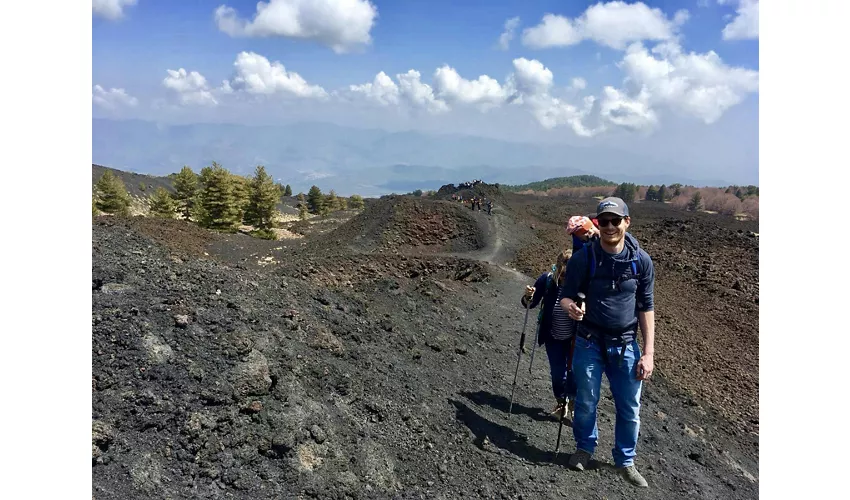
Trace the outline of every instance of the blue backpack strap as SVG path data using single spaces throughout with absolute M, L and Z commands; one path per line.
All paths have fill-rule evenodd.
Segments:
M 637 269 L 637 265 L 635 260 L 631 261 L 631 265 L 632 271 L 634 275 L 639 276 Z
M 587 255 L 586 262 L 587 260 L 587 270 L 586 277 L 579 290 L 587 296 L 590 283 L 594 276 L 596 271 L 596 253 L 593 248 L 593 242 L 589 241 L 584 245 L 583 249 Z

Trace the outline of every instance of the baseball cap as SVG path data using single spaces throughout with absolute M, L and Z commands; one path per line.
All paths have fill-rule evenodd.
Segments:
M 608 197 L 600 201 L 601 202 L 597 205 L 596 216 L 597 218 L 604 213 L 609 213 L 624 217 L 629 217 L 629 212 L 628 207 L 622 199 L 617 197 Z

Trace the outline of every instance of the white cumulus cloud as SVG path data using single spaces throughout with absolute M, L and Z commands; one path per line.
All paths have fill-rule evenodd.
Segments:
M 498 43 L 499 47 L 503 50 L 507 50 L 509 47 L 511 41 L 513 40 L 515 31 L 519 25 L 520 21 L 520 17 L 514 17 L 507 20 L 504 25 L 504 30 L 500 36 Z
M 530 60 L 523 58 L 513 59 L 514 72 L 509 76 L 505 87 L 510 95 L 509 100 L 512 104 L 522 106 L 528 109 L 542 127 L 549 129 L 564 125 L 568 126 L 578 135 L 584 137 L 590 137 L 602 131 L 602 129 L 590 129 L 584 123 L 591 113 L 595 99 L 591 96 L 586 97 L 581 108 L 551 95 L 554 79 L 552 71 L 537 60 Z
M 138 0 L 93 0 L 92 4 L 93 10 L 93 14 L 103 17 L 110 20 L 116 20 L 122 18 L 124 14 L 124 7 L 132 6 L 136 4 Z
M 659 8 L 651 8 L 641 2 L 629 4 L 621 1 L 613 1 L 606 3 L 598 3 L 587 8 L 582 15 L 574 19 L 549 13 L 543 16 L 541 24 L 523 30 L 522 43 L 531 48 L 543 48 L 575 45 L 585 40 L 591 40 L 599 44 L 622 51 L 630 42 L 646 40 L 669 40 L 675 37 L 679 27 L 689 18 L 687 10 L 679 10 L 671 20 Z
M 260 37 L 277 36 L 313 40 L 328 46 L 337 53 L 349 52 L 356 47 L 371 44 L 370 32 L 378 14 L 377 8 L 368 0 L 271 0 L 267 2 L 258 2 L 254 18 L 250 21 L 240 18 L 235 9 L 224 4 L 215 9 L 214 16 L 219 30 L 233 37 Z
M 648 103 L 666 105 L 694 116 L 709 124 L 718 120 L 725 111 L 743 101 L 747 94 L 757 92 L 759 85 L 759 71 L 726 65 L 714 51 L 700 54 L 694 52 L 686 53 L 674 41 L 657 45 L 650 53 L 640 42 L 629 47 L 620 66 L 627 75 L 626 82 L 648 94 Z
M 395 105 L 399 104 L 400 92 L 398 85 L 384 72 L 382 71 L 377 74 L 372 82 L 359 85 L 350 85 L 348 90 L 352 93 L 361 95 L 372 101 L 384 106 Z
M 635 131 L 647 131 L 655 127 L 658 123 L 658 116 L 651 106 L 648 92 L 644 89 L 636 98 L 630 98 L 622 92 L 610 86 L 606 86 L 603 90 L 603 96 L 600 108 L 600 115 L 603 121 L 624 128 Z
M 436 70 L 433 78 L 434 92 L 436 97 L 449 103 L 457 103 L 478 105 L 485 110 L 501 104 L 506 98 L 506 93 L 498 81 L 486 75 L 482 75 L 473 81 L 462 78 L 457 71 L 448 65 L 444 65 Z
M 421 81 L 421 73 L 412 69 L 405 73 L 396 75 L 397 84 L 389 75 L 382 71 L 377 74 L 372 82 L 358 85 L 350 85 L 346 91 L 336 92 L 333 94 L 345 100 L 361 98 L 383 106 L 404 106 L 425 111 L 434 114 L 444 113 L 450 110 L 448 103 L 438 98 L 431 86 Z
M 591 96 L 585 98 L 581 109 L 572 104 L 547 94 L 528 96 L 525 101 L 540 125 L 547 129 L 551 129 L 563 125 L 569 126 L 576 135 L 583 137 L 591 137 L 601 132 L 603 128 L 590 129 L 583 123 L 590 114 L 596 99 Z
M 296 72 L 288 71 L 279 61 L 271 62 L 263 56 L 256 53 L 243 51 L 238 54 L 234 66 L 234 75 L 229 82 L 229 88 L 236 91 L 242 91 L 252 94 L 268 95 L 280 93 L 292 95 L 303 98 L 325 98 L 329 95 L 322 87 L 310 84 Z
M 536 95 L 548 93 L 553 84 L 554 78 L 553 73 L 538 60 L 530 60 L 523 58 L 518 58 L 513 60 L 514 72 L 509 78 L 509 86 L 513 89 L 514 97 L 521 99 L 525 95 Z
M 436 98 L 431 86 L 425 83 L 421 82 L 421 75 L 418 71 L 411 69 L 406 73 L 397 75 L 401 95 L 406 101 L 415 106 L 425 109 L 430 112 L 435 114 L 449 111 L 449 106 L 443 101 Z
M 122 88 L 110 88 L 108 91 L 99 85 L 94 85 L 92 93 L 92 99 L 95 104 L 105 109 L 112 110 L 116 110 L 123 106 L 130 107 L 135 107 L 138 103 L 137 98 L 131 96 Z
M 728 24 L 724 28 L 722 32 L 722 36 L 724 40 L 759 39 L 759 0 L 740 0 L 736 12 L 736 17 Z
M 183 67 L 176 70 L 167 69 L 168 76 L 162 80 L 162 84 L 167 88 L 175 92 L 183 105 L 205 105 L 216 106 L 218 102 L 208 85 L 205 77 L 196 71 L 187 72 Z

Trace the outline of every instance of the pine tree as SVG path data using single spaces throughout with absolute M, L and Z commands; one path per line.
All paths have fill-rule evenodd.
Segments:
M 329 211 L 336 211 L 340 209 L 339 203 L 339 199 L 336 194 L 334 190 L 332 189 L 327 196 L 325 200 L 325 204 Z
M 249 203 L 251 190 L 251 181 L 243 176 L 231 174 L 233 185 L 233 192 L 236 199 L 236 204 L 238 208 L 238 214 L 240 222 L 243 219 Z
M 207 166 L 201 169 L 197 177 L 197 190 L 191 210 L 193 219 L 199 223 L 206 217 L 204 210 L 204 206 L 201 194 L 203 192 L 204 188 L 209 182 L 212 176 L 212 167 Z
M 364 203 L 363 198 L 359 195 L 355 194 L 350 197 L 350 200 L 351 208 L 356 209 L 361 209 L 364 207 Z
M 321 191 L 317 186 L 313 185 L 310 189 L 307 196 L 309 207 L 311 212 L 315 214 L 319 214 L 322 210 L 325 205 L 326 205 L 325 201 L 324 196 Z
M 339 196 L 338 201 L 339 210 L 347 210 L 348 206 L 348 201 L 345 197 L 340 197 Z
M 234 176 L 218 164 L 214 163 L 212 167 L 205 167 L 201 172 L 202 186 L 200 192 L 199 201 L 201 216 L 199 222 L 203 227 L 228 232 L 235 232 L 241 220 L 241 211 L 238 205 L 239 201 L 234 191 Z
M 184 166 L 179 173 L 174 176 L 173 181 L 175 192 L 173 196 L 176 201 L 183 219 L 188 220 L 194 213 L 193 209 L 196 202 L 199 181 L 198 177 L 189 166 Z
M 667 195 L 667 189 L 665 185 L 661 185 L 659 189 L 657 194 L 657 198 L 659 202 L 663 202 L 666 201 Z
M 289 197 L 293 196 L 292 195 L 292 189 L 290 185 L 288 183 L 285 187 L 284 196 Z
M 637 186 L 632 183 L 622 183 L 614 190 L 614 196 L 620 198 L 627 203 L 633 202 L 637 193 Z
M 98 181 L 95 186 L 99 196 L 96 206 L 100 211 L 116 215 L 127 216 L 129 213 L 130 197 L 122 180 L 107 169 Z
M 266 172 L 263 166 L 256 167 L 254 178 L 251 180 L 249 201 L 244 216 L 246 224 L 252 225 L 262 230 L 266 230 L 272 227 L 275 208 L 279 199 L 280 191 L 271 178 Z
M 688 205 L 688 209 L 692 211 L 703 210 L 703 203 L 702 196 L 700 191 L 696 191 L 692 197 Z
M 168 191 L 163 187 L 158 187 L 151 198 L 150 211 L 152 216 L 166 218 L 175 218 L 176 216 L 177 203 Z
M 650 185 L 647 190 L 645 197 L 646 200 L 651 201 L 657 201 L 658 196 L 658 192 L 654 186 Z
M 298 202 L 299 218 L 301 220 L 307 220 L 308 211 L 306 199 L 304 194 L 300 193 L 298 196 L 299 204 Z

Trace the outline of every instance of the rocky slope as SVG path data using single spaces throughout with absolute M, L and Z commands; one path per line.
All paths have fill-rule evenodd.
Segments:
M 513 416 L 506 415 L 523 313 L 517 299 L 520 288 L 546 266 L 554 245 L 539 232 L 556 229 L 559 215 L 550 207 L 517 196 L 488 217 L 482 212 L 459 213 L 449 202 L 402 201 L 370 211 L 299 240 L 269 242 L 242 235 L 214 235 L 185 222 L 98 217 L 92 225 L 92 473 L 94 498 L 657 498 L 755 498 L 758 494 L 758 435 L 746 421 L 758 407 L 757 238 L 744 232 L 719 242 L 710 218 L 685 228 L 649 212 L 634 232 L 659 263 L 658 375 L 645 385 L 638 464 L 652 488 L 636 492 L 610 470 L 614 409 L 607 388 L 600 404 L 600 441 L 594 470 L 578 473 L 564 467 L 573 442 L 567 422 L 561 456 L 552 455 L 558 425 L 542 410 L 552 405 L 546 354 L 538 349 L 530 375 L 527 355 L 523 357 Z M 710 335 L 734 335 L 755 346 L 755 359 L 725 351 L 723 361 L 687 343 Z M 377 245 L 364 253 L 346 236 L 353 231 L 384 243 L 371 235 L 399 235 L 400 246 Z M 698 370 L 745 374 L 754 371 L 756 378 L 717 377 L 712 385 L 688 376 Z M 734 291 L 739 306 L 724 308 L 729 324 L 721 328 L 706 323 Z M 427 245 L 456 230 L 463 245 Z M 539 248 L 539 263 L 523 258 L 521 248 Z M 705 312 L 693 311 L 692 301 L 705 301 Z M 755 407 L 747 400 L 750 389 L 756 391 Z M 436 213 L 451 223 L 431 223 Z M 375 213 L 391 214 L 374 224 Z M 514 272 L 507 262 L 532 276 Z

